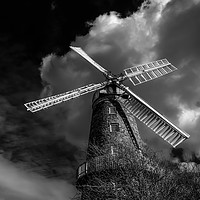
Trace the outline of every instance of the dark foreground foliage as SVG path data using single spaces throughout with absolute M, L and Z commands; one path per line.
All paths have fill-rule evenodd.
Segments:
M 115 161 L 119 164 L 117 169 L 113 170 L 106 170 L 100 173 L 95 173 L 92 180 L 88 182 L 80 188 L 84 191 L 85 195 L 85 199 L 99 200 L 103 199 L 134 200 L 196 200 L 200 199 L 200 172 L 194 168 L 189 170 L 191 171 L 179 167 L 181 166 L 177 163 L 173 163 L 166 160 L 162 160 L 160 156 L 156 156 L 158 155 L 150 149 L 146 147 L 144 148 L 143 153 L 134 151 L 126 147 L 115 146 L 116 151 L 117 149 L 117 155 Z M 94 147 L 98 155 L 102 153 L 98 148 Z

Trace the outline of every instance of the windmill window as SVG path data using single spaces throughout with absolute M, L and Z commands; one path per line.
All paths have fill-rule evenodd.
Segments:
M 115 149 L 112 145 L 111 147 L 111 155 L 112 155 L 116 154 Z
M 80 167 L 79 165 L 78 171 L 78 175 L 79 177 L 87 173 L 88 168 L 87 163 L 83 163 Z
M 85 168 L 87 174 L 88 171 L 88 163 L 86 163 Z
M 116 108 L 114 107 L 109 107 L 109 114 L 117 114 Z
M 111 123 L 110 126 L 110 132 L 114 132 L 119 131 L 119 124 L 117 123 Z

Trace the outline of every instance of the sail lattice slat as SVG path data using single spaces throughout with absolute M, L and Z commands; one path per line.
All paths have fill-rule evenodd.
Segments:
M 185 132 L 180 129 L 172 123 L 165 117 L 148 104 L 134 93 L 127 87 L 126 87 L 121 84 L 122 88 L 130 94 L 129 98 L 124 101 L 124 106 L 137 118 L 151 129 L 158 135 L 174 147 L 175 147 L 185 140 L 189 138 L 190 136 Z
M 33 101 L 28 103 L 24 104 L 26 107 L 28 111 L 35 112 L 40 110 L 45 109 L 52 106 L 60 103 L 66 101 L 76 98 L 83 95 L 97 90 L 102 88 L 106 86 L 107 82 L 101 82 L 103 83 L 95 84 L 90 84 L 74 90 L 56 95 Z
M 165 118 L 160 116 L 159 115 L 143 105 L 142 105 L 141 101 L 139 104 L 137 99 L 132 98 L 126 101 L 127 107 L 134 115 L 136 117 L 150 128 L 157 134 L 169 143 L 174 147 L 176 147 L 179 143 L 188 138 L 188 135 L 179 129 L 174 125 L 165 120 Z M 148 109 L 148 113 L 147 111 Z
M 159 60 L 155 61 L 145 64 L 140 65 L 125 69 L 124 71 L 126 75 L 134 85 L 138 85 L 145 82 L 155 79 L 174 71 L 178 69 L 170 63 L 169 63 L 167 59 L 161 59 L 163 60 Z

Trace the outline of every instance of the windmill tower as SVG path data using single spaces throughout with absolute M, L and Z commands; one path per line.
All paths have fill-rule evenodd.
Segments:
M 94 192 L 89 191 L 87 187 L 96 187 L 95 177 L 101 176 L 102 173 L 115 172 L 119 165 L 128 165 L 124 162 L 122 154 L 116 146 L 116 145 L 125 146 L 132 149 L 138 155 L 141 153 L 143 146 L 139 133 L 135 119 L 135 117 L 146 125 L 167 142 L 175 148 L 178 145 L 189 137 L 188 134 L 181 130 L 151 106 L 129 89 L 129 88 L 121 83 L 127 79 L 129 79 L 135 86 L 162 76 L 174 71 L 178 69 L 166 60 L 168 59 L 164 59 L 132 67 L 124 70 L 123 74 L 116 76 L 98 64 L 91 58 L 80 48 L 71 46 L 71 48 L 84 58 L 100 71 L 101 71 L 106 78 L 104 82 L 96 84 L 90 84 L 74 90 L 34 101 L 24 104 L 28 111 L 35 112 L 44 109 L 62 102 L 70 100 L 91 92 L 95 91 L 92 102 L 93 111 L 87 152 L 86 161 L 78 167 L 77 174 L 77 187 L 82 193 L 81 200 L 90 199 L 94 199 Z M 112 196 L 106 196 L 99 188 L 98 193 L 98 199 L 116 199 L 115 191 Z M 111 182 L 111 180 L 105 180 L 108 184 L 115 188 L 116 183 Z M 93 191 L 97 194 L 97 189 Z

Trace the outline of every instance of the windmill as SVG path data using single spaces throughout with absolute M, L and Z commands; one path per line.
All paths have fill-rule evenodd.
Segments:
M 105 76 L 106 80 L 100 83 L 87 85 L 74 90 L 52 96 L 30 102 L 24 104 L 28 111 L 34 112 L 39 111 L 60 103 L 70 100 L 95 91 L 93 98 L 93 111 L 86 161 L 79 166 L 77 173 L 77 183 L 79 190 L 83 185 L 87 185 L 92 179 L 90 174 L 95 172 L 105 170 L 108 168 L 114 168 L 113 164 L 108 155 L 113 155 L 114 151 L 112 143 L 118 138 L 122 143 L 125 142 L 134 146 L 136 150 L 141 148 L 141 141 L 136 122 L 135 117 L 146 125 L 155 133 L 169 143 L 174 148 L 182 142 L 190 137 L 189 135 L 171 122 L 164 116 L 146 102 L 127 87 L 122 82 L 128 79 L 132 82 L 134 86 L 147 82 L 165 75 L 178 69 L 170 63 L 167 59 L 163 59 L 144 64 L 139 65 L 124 69 L 124 73 L 119 75 L 115 75 L 98 64 L 79 47 L 69 47 L 80 55 L 100 71 Z M 100 155 L 98 156 L 93 153 L 91 148 L 94 144 L 102 148 L 110 149 L 110 154 Z M 84 189 L 81 189 L 83 193 L 82 199 L 91 199 L 88 197 L 84 197 Z M 111 136 L 107 137 L 107 133 L 112 133 Z M 102 197 L 102 199 L 106 199 L 108 197 Z M 105 168 L 105 162 L 108 164 Z

